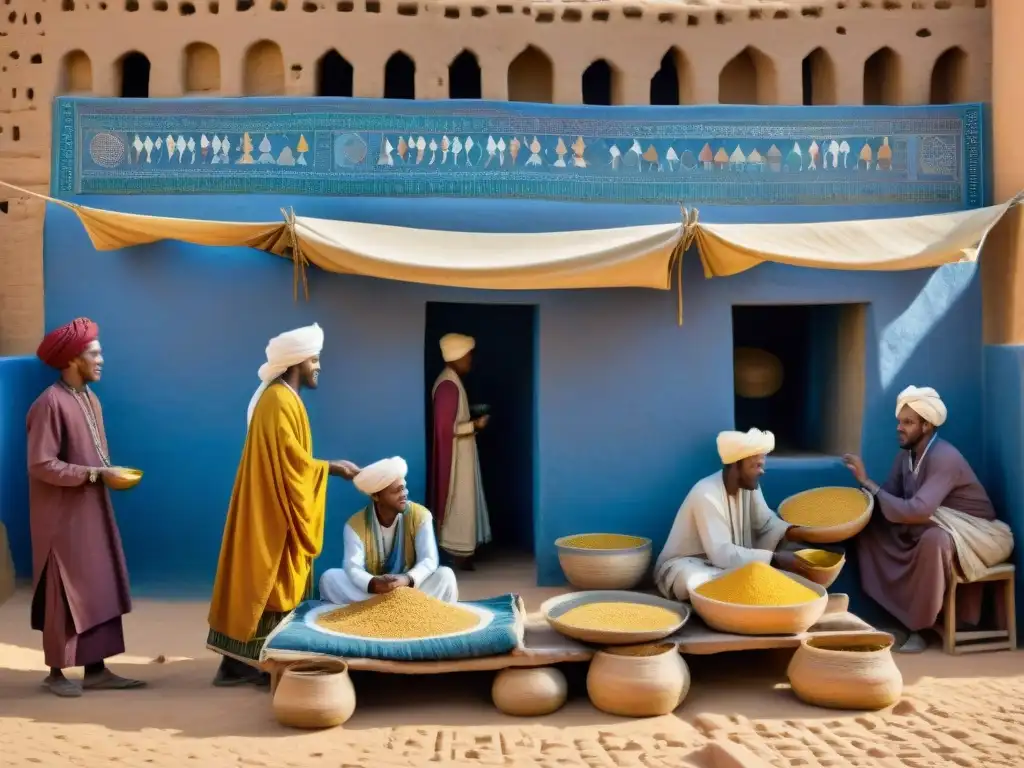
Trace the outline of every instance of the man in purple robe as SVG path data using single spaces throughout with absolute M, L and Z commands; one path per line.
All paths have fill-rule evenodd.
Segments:
M 896 407 L 898 441 L 901 449 L 884 484 L 880 485 L 869 479 L 860 456 L 844 455 L 844 462 L 858 483 L 875 496 L 876 512 L 856 543 L 863 590 L 906 627 L 906 636 L 897 650 L 914 654 L 927 648 L 919 631 L 935 627 L 957 561 L 953 537 L 934 520 L 940 507 L 985 520 L 994 520 L 995 512 L 989 497 L 961 452 L 938 436 L 937 430 L 946 421 L 947 410 L 935 389 L 910 386 L 899 394 Z M 963 585 L 958 594 L 958 623 L 974 626 L 981 619 L 981 584 Z
M 34 573 L 34 589 L 31 612 L 31 628 L 42 631 L 45 662 L 51 670 L 43 685 L 58 697 L 79 697 L 84 690 L 136 689 L 144 683 L 117 676 L 105 666 L 105 659 L 125 652 L 122 616 L 130 611 L 129 583 L 122 546 L 108 491 L 101 480 L 104 474 L 118 470 L 110 463 L 100 402 L 88 386 L 101 378 L 103 360 L 96 323 L 81 317 L 47 335 L 36 352 L 41 361 L 60 371 L 60 378 L 37 398 L 28 412 L 27 426 L 30 520 Z M 85 675 L 81 684 L 63 676 L 64 668 L 83 665 Z

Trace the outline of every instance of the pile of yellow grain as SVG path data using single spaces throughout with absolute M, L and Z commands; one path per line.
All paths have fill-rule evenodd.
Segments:
M 836 566 L 843 558 L 842 554 L 837 553 L 825 550 L 811 549 L 806 549 L 795 552 L 796 556 L 813 568 L 826 569 Z
M 854 488 L 827 487 L 806 492 L 788 500 L 779 507 L 779 514 L 785 521 L 797 526 L 814 527 L 831 527 L 851 522 L 865 513 L 867 502 L 864 493 Z
M 604 550 L 635 549 L 645 545 L 645 538 L 618 534 L 580 534 L 563 539 L 560 543 L 562 546 L 581 549 Z
M 390 592 L 372 597 L 366 600 L 325 613 L 316 619 L 317 624 L 329 630 L 346 635 L 372 639 L 413 639 L 439 636 L 471 629 L 480 623 L 480 617 L 467 609 L 438 600 L 414 588 L 400 587 Z
M 643 632 L 664 630 L 673 627 L 681 621 L 680 615 L 674 611 L 661 607 L 628 602 L 592 602 L 572 608 L 557 618 L 558 622 L 576 629 Z
M 711 580 L 698 587 L 695 591 L 703 597 L 726 603 L 750 606 L 791 606 L 810 602 L 819 598 L 819 594 L 770 566 L 760 562 L 752 562 L 742 567 Z
M 659 644 L 649 644 L 611 647 L 605 648 L 603 652 L 615 655 L 635 657 L 648 657 L 660 655 L 674 649 L 671 644 L 661 643 Z

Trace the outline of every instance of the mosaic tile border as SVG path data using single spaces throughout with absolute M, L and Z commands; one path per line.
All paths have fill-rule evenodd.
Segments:
M 419 197 L 525 198 L 598 202 L 742 205 L 937 204 L 970 208 L 985 204 L 983 105 L 976 104 L 933 107 L 586 107 L 454 101 L 416 102 L 352 99 L 213 99 L 145 100 L 60 98 L 55 111 L 52 193 L 62 199 L 79 194 L 277 194 Z

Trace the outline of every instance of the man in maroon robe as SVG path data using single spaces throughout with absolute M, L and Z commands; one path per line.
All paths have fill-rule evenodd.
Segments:
M 870 479 L 859 456 L 844 455 L 844 461 L 858 483 L 876 497 L 876 513 L 857 541 L 861 581 L 865 592 L 906 627 L 906 637 L 897 649 L 902 653 L 917 653 L 927 648 L 919 631 L 935 627 L 957 561 L 953 537 L 933 519 L 940 507 L 988 521 L 996 517 L 991 501 L 968 462 L 955 447 L 938 437 L 937 430 L 946 420 L 947 410 L 935 389 L 909 387 L 898 396 L 896 409 L 898 441 L 901 449 L 884 484 L 879 485 Z M 958 622 L 973 626 L 979 622 L 981 609 L 981 584 L 962 585 L 958 594 Z
M 34 573 L 34 589 L 31 613 L 31 628 L 42 631 L 45 661 L 51 670 L 43 685 L 58 697 L 79 697 L 86 690 L 138 688 L 144 683 L 117 676 L 105 666 L 105 659 L 125 652 L 122 616 L 130 611 L 129 583 L 121 540 L 103 475 L 117 469 L 110 464 L 100 402 L 88 386 L 101 378 L 103 360 L 96 323 L 81 317 L 45 336 L 37 352 L 39 359 L 60 372 L 60 378 L 37 398 L 29 410 L 27 421 L 30 520 Z M 64 668 L 84 666 L 82 684 L 64 677 Z

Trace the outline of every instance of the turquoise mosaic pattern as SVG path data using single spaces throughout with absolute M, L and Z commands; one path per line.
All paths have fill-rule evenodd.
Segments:
M 734 205 L 941 204 L 968 208 L 984 205 L 984 181 L 982 107 L 978 104 L 932 107 L 586 107 L 458 101 L 420 102 L 350 99 L 234 99 L 142 100 L 61 98 L 56 104 L 53 193 L 62 199 L 78 194 L 283 194 L 421 197 L 523 198 L 604 202 L 655 203 L 677 202 Z

